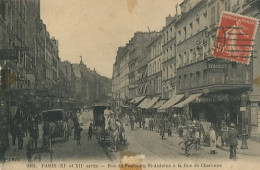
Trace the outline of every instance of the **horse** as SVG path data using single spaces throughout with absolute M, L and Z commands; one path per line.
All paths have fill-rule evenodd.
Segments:
M 119 135 L 120 131 L 119 126 L 115 120 L 113 119 L 112 118 L 109 122 L 108 135 L 109 133 L 110 141 L 110 147 L 111 149 L 113 142 L 114 144 L 114 152 L 117 152 L 117 142 Z

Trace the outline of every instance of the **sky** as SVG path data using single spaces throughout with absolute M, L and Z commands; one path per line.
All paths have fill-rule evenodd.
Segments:
M 165 17 L 170 14 L 175 15 L 175 5 L 183 0 L 41 0 L 41 17 L 46 25 L 50 35 L 55 37 L 59 42 L 59 55 L 62 61 L 68 60 L 73 63 L 80 63 L 80 56 L 83 56 L 83 61 L 91 70 L 95 69 L 100 74 L 107 77 L 112 78 L 113 67 L 118 47 L 123 46 L 131 39 L 136 31 L 141 31 L 148 32 L 148 26 L 151 31 L 160 31 L 165 24 Z

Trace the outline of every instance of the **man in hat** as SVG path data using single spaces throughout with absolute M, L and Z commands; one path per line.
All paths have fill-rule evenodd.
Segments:
M 93 132 L 93 127 L 91 122 L 88 130 L 88 140 L 91 140 Z
M 17 131 L 18 145 L 18 149 L 22 149 L 23 147 L 23 142 L 24 134 L 23 129 L 21 124 L 18 124 Z
M 228 131 L 229 140 L 230 146 L 230 159 L 232 159 L 236 160 L 236 150 L 238 143 L 237 139 L 238 135 L 238 133 L 236 129 L 235 130 L 235 126 L 234 123 L 231 123 L 230 128 Z

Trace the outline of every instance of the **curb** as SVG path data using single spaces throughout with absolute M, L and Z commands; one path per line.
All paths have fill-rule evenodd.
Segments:
M 237 154 L 245 155 L 252 156 L 258 156 L 259 158 L 260 155 L 256 154 L 248 153 L 244 153 L 237 150 Z M 229 149 L 228 148 L 224 148 L 218 145 L 217 144 L 217 148 L 221 150 L 229 152 Z

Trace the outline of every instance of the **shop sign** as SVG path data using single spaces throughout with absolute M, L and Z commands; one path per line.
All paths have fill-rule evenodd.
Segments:
M 227 67 L 226 63 L 208 63 L 208 69 L 215 70 L 225 70 Z
M 240 97 L 238 96 L 221 95 L 213 95 L 211 96 L 203 96 L 198 98 L 193 102 L 198 103 L 214 102 L 220 102 L 225 101 L 223 102 L 232 101 L 239 101 L 240 99 Z

